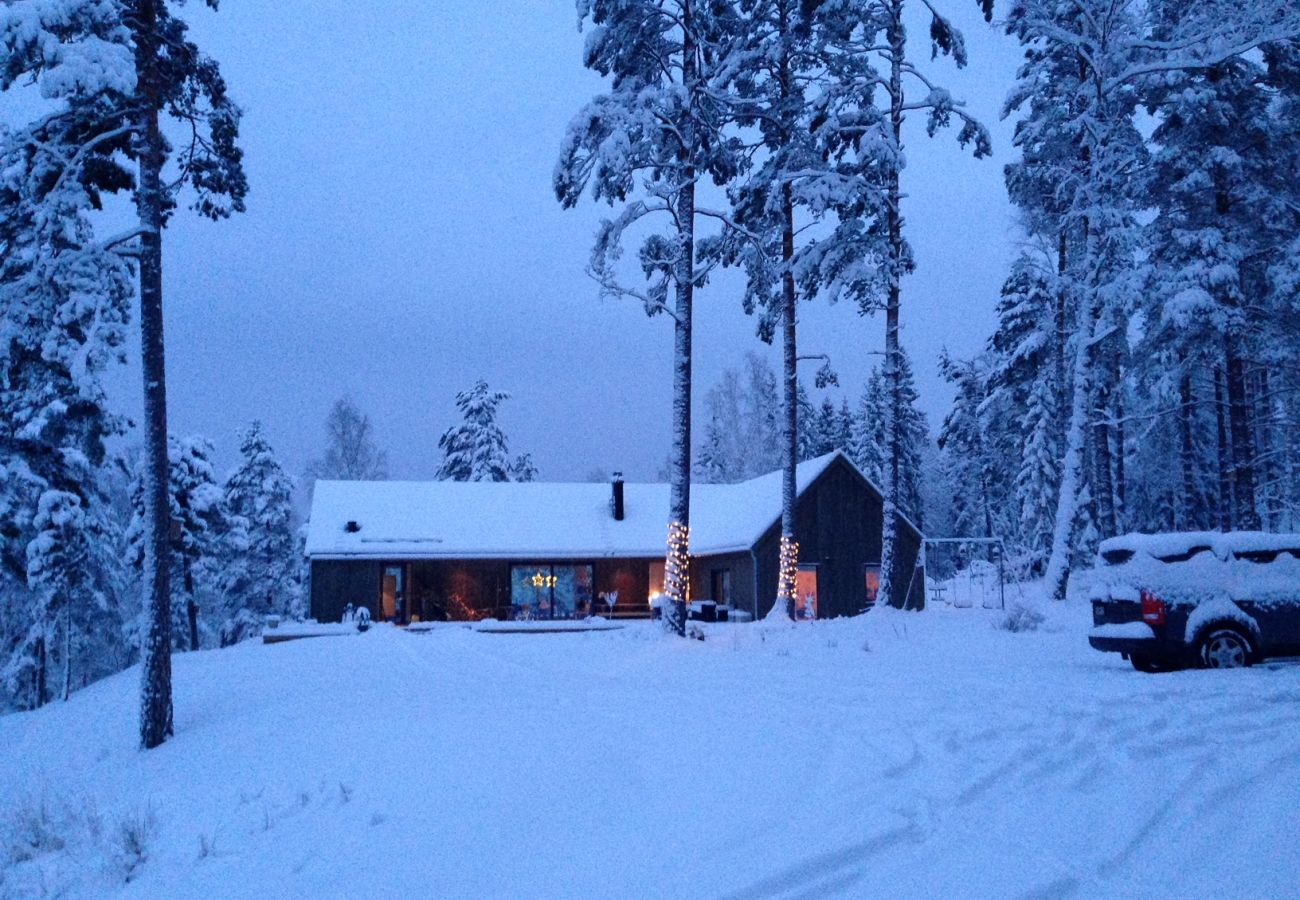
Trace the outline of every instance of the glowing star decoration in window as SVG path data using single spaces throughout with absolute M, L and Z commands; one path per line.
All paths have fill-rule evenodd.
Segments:
M 531 582 L 534 587 L 539 589 L 544 588 L 556 588 L 558 581 L 558 577 L 554 575 L 548 575 L 539 570 L 532 578 Z

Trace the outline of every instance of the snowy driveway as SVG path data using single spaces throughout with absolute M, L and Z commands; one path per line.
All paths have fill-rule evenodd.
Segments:
M 880 614 L 765 633 L 755 626 L 718 626 L 706 643 L 662 640 L 649 625 L 601 635 L 480 635 L 453 627 L 418 636 L 383 628 L 361 635 L 177 656 L 177 737 L 149 755 L 133 750 L 135 674 L 128 672 L 41 713 L 0 719 L 0 793 L 15 810 L 40 790 L 54 807 L 95 807 L 106 822 L 146 807 L 154 818 L 149 856 L 121 895 L 142 897 L 696 897 L 779 898 L 839 896 L 1297 896 L 1300 860 L 1300 665 L 1282 662 L 1248 671 L 1147 676 L 1086 647 L 1086 607 L 1053 609 L 1050 631 L 1015 635 L 992 629 L 990 614 L 975 610 Z M 77 835 L 69 824 L 68 848 L 9 869 L 0 892 L 70 883 L 74 895 L 103 895 L 114 876 L 110 840 Z

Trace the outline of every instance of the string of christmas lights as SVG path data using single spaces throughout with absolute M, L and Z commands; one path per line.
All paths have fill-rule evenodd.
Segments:
M 796 595 L 799 552 L 799 543 L 792 538 L 782 534 L 780 539 L 779 552 L 779 574 L 777 596 L 777 603 L 784 606 L 787 610 L 791 610 Z
M 667 544 L 668 551 L 666 560 L 664 580 L 664 592 L 669 602 L 689 603 L 689 531 L 682 523 L 674 521 L 669 524 Z

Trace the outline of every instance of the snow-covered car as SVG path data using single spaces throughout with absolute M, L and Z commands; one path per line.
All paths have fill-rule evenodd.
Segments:
M 1211 668 L 1243 667 L 1269 656 L 1300 655 L 1300 534 L 1272 534 L 1256 532 L 1132 534 L 1101 542 L 1098 568 L 1090 593 L 1094 625 L 1088 636 L 1093 649 L 1121 653 L 1141 672 L 1159 672 L 1194 665 Z

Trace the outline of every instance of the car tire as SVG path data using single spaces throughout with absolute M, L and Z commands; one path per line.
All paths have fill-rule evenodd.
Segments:
M 1132 654 L 1129 658 L 1134 670 L 1145 673 L 1160 673 L 1174 671 L 1177 666 L 1165 660 L 1140 654 Z
M 1250 666 L 1254 662 L 1255 648 L 1251 639 L 1238 628 L 1224 625 L 1212 625 L 1205 630 L 1197 645 L 1197 658 L 1202 668 L 1242 668 Z

